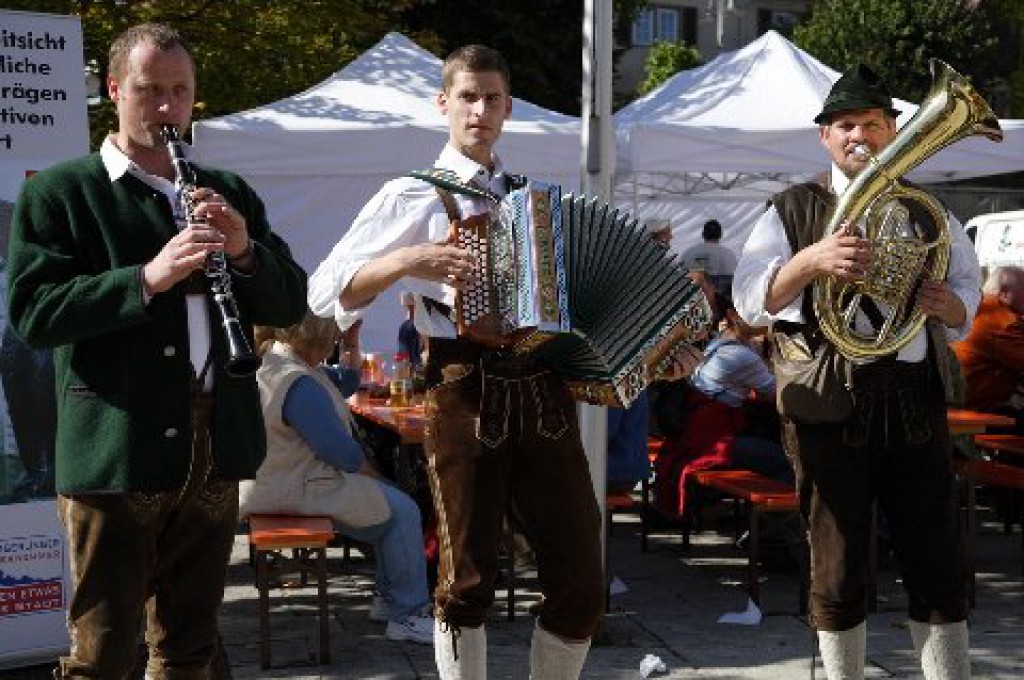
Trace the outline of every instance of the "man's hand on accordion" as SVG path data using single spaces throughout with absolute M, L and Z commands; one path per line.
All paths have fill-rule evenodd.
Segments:
M 405 275 L 446 284 L 460 290 L 465 288 L 473 278 L 477 267 L 476 259 L 469 250 L 445 243 L 427 243 L 406 248 L 401 251 L 402 269 Z
M 680 344 L 667 356 L 667 365 L 654 377 L 658 380 L 672 381 L 681 379 L 690 375 L 703 360 L 703 353 L 701 349 L 689 344 Z

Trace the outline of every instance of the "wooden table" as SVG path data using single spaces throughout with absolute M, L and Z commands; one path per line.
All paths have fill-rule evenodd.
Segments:
M 991 427 L 1013 427 L 1016 421 L 1008 416 L 997 414 L 950 408 L 947 412 L 949 427 L 951 435 L 972 435 L 981 434 Z
M 422 406 L 397 407 L 388 406 L 385 400 L 370 399 L 356 400 L 349 400 L 350 410 L 399 435 L 402 445 L 409 445 L 422 444 L 424 440 L 425 414 Z
M 352 412 L 398 436 L 398 445 L 393 448 L 391 465 L 393 469 L 394 480 L 398 486 L 420 502 L 425 492 L 420 488 L 425 485 L 423 475 L 417 472 L 425 463 L 422 451 L 425 435 L 425 413 L 422 406 L 396 407 L 388 406 L 385 399 L 368 399 L 363 394 L 349 399 L 349 407 Z

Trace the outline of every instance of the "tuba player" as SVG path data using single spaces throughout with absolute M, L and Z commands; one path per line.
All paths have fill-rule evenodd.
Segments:
M 844 406 L 812 413 L 788 409 L 780 393 L 784 443 L 795 470 L 801 508 L 808 525 L 812 565 L 811 612 L 828 678 L 863 678 L 866 650 L 868 547 L 872 536 L 873 504 L 877 502 L 909 596 L 910 630 L 926 679 L 969 678 L 967 618 L 968 582 L 956 506 L 955 486 L 943 388 L 948 386 L 947 342 L 965 338 L 979 301 L 980 271 L 972 246 L 956 218 L 947 213 L 951 238 L 949 271 L 944 281 L 923 280 L 911 300 L 927 318 L 926 326 L 896 352 L 851 364 Z M 871 261 L 873 246 L 852 224 L 819 239 L 837 199 L 870 163 L 857 148 L 865 144 L 875 157 L 896 137 L 896 112 L 885 83 L 869 68 L 859 64 L 843 74 L 830 91 L 817 118 L 820 140 L 832 163 L 827 182 L 797 185 L 773 197 L 767 211 L 756 223 L 743 250 L 732 287 L 737 311 L 754 326 L 773 325 L 776 335 L 818 340 L 803 346 L 809 358 L 828 341 L 821 336 L 810 287 L 819 276 L 833 276 L 843 283 L 863 276 Z M 882 313 L 869 301 L 856 311 L 856 328 L 877 328 Z M 915 227 L 926 231 L 936 226 L 926 223 L 930 216 L 911 212 Z

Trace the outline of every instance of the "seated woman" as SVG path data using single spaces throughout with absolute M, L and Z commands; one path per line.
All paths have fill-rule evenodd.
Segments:
M 704 349 L 704 358 L 690 378 L 690 386 L 679 404 L 672 407 L 681 413 L 672 413 L 675 427 L 665 434 L 665 440 L 655 464 L 656 508 L 668 517 L 683 516 L 685 508 L 685 490 L 687 475 L 695 471 L 713 468 L 743 468 L 792 483 L 792 472 L 781 444 L 774 438 L 745 435 L 746 415 L 744 404 L 752 392 L 762 399 L 774 400 L 775 378 L 765 361 L 749 345 L 754 331 L 738 316 L 728 296 L 718 296 L 723 316 L 721 332 Z
M 283 330 L 257 329 L 263 361 L 257 375 L 269 451 L 254 480 L 240 483 L 240 516 L 256 513 L 293 513 L 331 516 L 341 534 L 373 545 L 377 563 L 376 580 L 377 593 L 370 619 L 387 621 L 386 638 L 432 645 L 433 633 L 420 511 L 411 497 L 378 476 L 353 435 L 351 416 L 343 397 L 320 365 L 331 353 L 340 334 L 334 321 L 307 314 L 299 324 Z

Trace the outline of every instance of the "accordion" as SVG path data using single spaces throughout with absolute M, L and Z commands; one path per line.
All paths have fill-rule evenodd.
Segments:
M 528 181 L 499 200 L 496 196 L 489 219 L 460 221 L 449 239 L 474 254 L 479 264 L 478 276 L 456 297 L 455 318 L 459 333 L 483 344 L 536 354 L 563 377 L 575 399 L 608 406 L 627 407 L 670 363 L 670 355 L 679 344 L 695 341 L 705 334 L 712 318 L 707 298 L 663 246 L 655 242 L 636 219 L 587 197 L 562 196 L 560 186 Z M 436 172 L 414 174 L 451 191 L 461 189 L 439 180 Z

